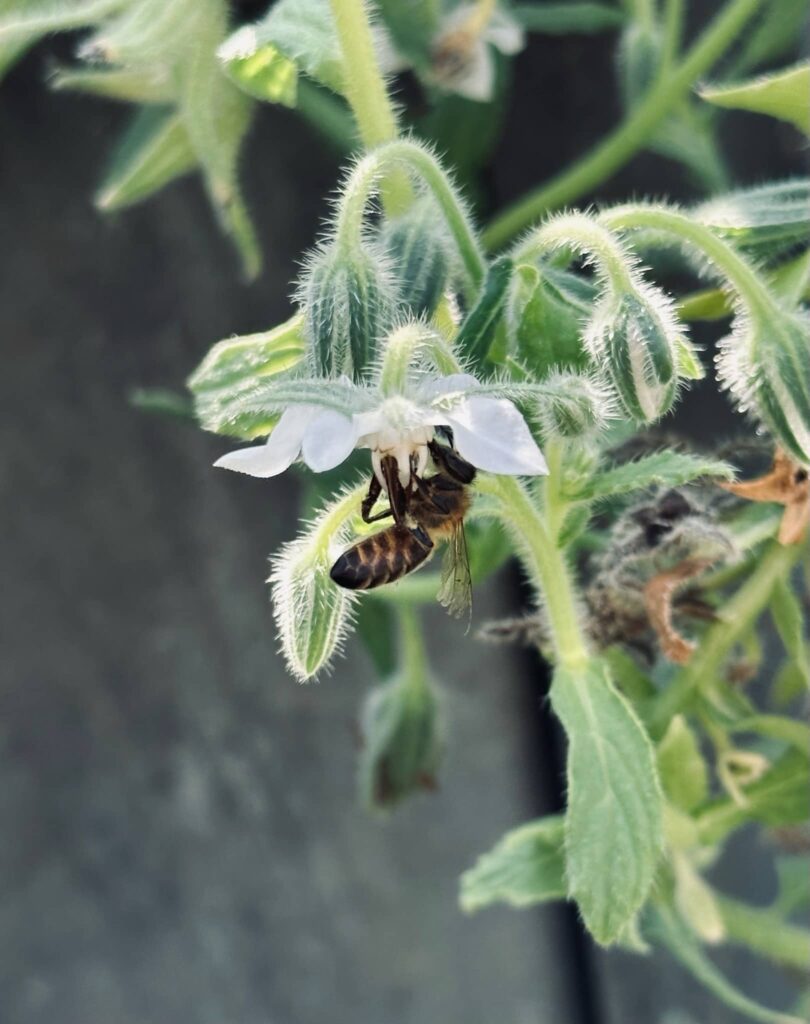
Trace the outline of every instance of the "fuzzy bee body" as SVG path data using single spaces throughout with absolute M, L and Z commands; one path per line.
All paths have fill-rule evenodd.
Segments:
M 452 450 L 433 444 L 430 450 L 439 471 L 426 479 L 413 476 L 407 490 L 397 496 L 394 474 L 387 474 L 388 495 L 392 495 L 392 509 L 380 515 L 394 515 L 394 524 L 353 544 L 337 558 L 330 572 L 332 580 L 342 587 L 355 590 L 368 590 L 396 581 L 422 566 L 432 555 L 438 542 L 445 539 L 448 545 L 439 600 L 456 614 L 469 607 L 471 587 L 463 521 L 470 505 L 468 487 L 475 475 L 475 470 Z M 364 511 L 364 518 L 373 522 L 370 510 L 379 490 L 373 484 Z

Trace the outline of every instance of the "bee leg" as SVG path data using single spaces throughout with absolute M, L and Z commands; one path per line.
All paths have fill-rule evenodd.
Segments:
M 371 511 L 380 495 L 382 490 L 381 485 L 376 475 L 372 475 L 367 494 L 363 500 L 361 506 L 361 513 L 363 521 L 367 523 L 373 523 L 393 515 L 391 507 L 372 516 Z
M 390 503 L 390 511 L 397 525 L 405 525 L 408 496 L 399 479 L 399 470 L 397 460 L 392 456 L 385 455 L 381 460 L 381 470 Z
M 439 444 L 435 441 L 429 441 L 428 448 L 436 466 L 454 480 L 464 485 L 471 484 L 477 472 L 474 467 L 451 448 Z

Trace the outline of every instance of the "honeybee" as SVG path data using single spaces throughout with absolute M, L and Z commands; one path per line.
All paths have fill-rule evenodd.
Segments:
M 451 447 L 433 440 L 427 445 L 437 472 L 429 477 L 419 477 L 412 457 L 410 478 L 406 488 L 400 483 L 396 459 L 388 454 L 381 459 L 381 471 L 390 505 L 388 509 L 373 515 L 372 510 L 382 491 L 382 485 L 376 474 L 372 478 L 360 510 L 364 521 L 370 523 L 392 516 L 394 524 L 357 542 L 342 553 L 331 568 L 330 575 L 335 583 L 347 589 L 367 590 L 398 580 L 426 563 L 433 554 L 437 543 L 443 540 L 447 543 L 438 598 L 451 614 L 459 616 L 471 607 L 471 577 L 463 522 L 471 501 L 468 489 L 475 476 L 476 470 Z

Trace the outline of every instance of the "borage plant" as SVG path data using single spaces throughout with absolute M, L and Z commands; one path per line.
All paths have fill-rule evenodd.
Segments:
M 681 0 L 499 6 L 488 0 L 441 9 L 430 0 L 404 5 L 381 0 L 374 25 L 362 0 L 278 0 L 262 20 L 226 35 L 227 12 L 219 0 L 92 0 L 70 5 L 11 2 L 0 13 L 0 47 L 7 62 L 46 31 L 94 26 L 79 54 L 92 64 L 58 71 L 54 82 L 143 106 L 99 195 L 102 207 L 127 206 L 197 165 L 251 272 L 259 253 L 235 184 L 236 152 L 256 99 L 293 106 L 341 146 L 363 149 L 345 176 L 323 237 L 298 280 L 295 315 L 273 330 L 216 344 L 189 381 L 201 427 L 252 444 L 224 454 L 216 465 L 255 476 L 274 477 L 299 462 L 314 475 L 346 466 L 341 490 L 328 498 L 313 477 L 316 500 L 303 532 L 273 556 L 271 583 L 282 652 L 294 677 L 307 681 L 326 668 L 356 623 L 386 681 L 372 689 L 362 714 L 361 790 L 369 806 L 389 807 L 436 776 L 442 751 L 441 704 L 422 644 L 417 607 L 436 600 L 467 616 L 471 588 L 515 554 L 534 595 L 523 618 L 478 625 L 471 639 L 534 644 L 551 667 L 550 705 L 567 733 L 567 810 L 509 832 L 461 878 L 463 908 L 571 899 L 596 942 L 644 952 L 662 943 L 715 995 L 752 1020 L 789 1023 L 804 1016 L 768 1010 L 733 987 L 714 965 L 706 948 L 733 942 L 800 973 L 810 964 L 810 932 L 790 918 L 808 904 L 807 870 L 796 850 L 807 846 L 810 730 L 794 713 L 810 682 L 803 602 L 798 592 L 810 516 L 810 321 L 803 307 L 810 281 L 810 182 L 800 179 L 733 191 L 717 135 L 718 107 L 759 111 L 810 130 L 810 66 L 804 62 L 753 80 L 745 76 L 787 51 L 805 16 L 804 0 L 731 0 L 685 51 Z M 445 164 L 472 187 L 494 138 L 510 57 L 521 50 L 527 31 L 597 31 L 616 28 L 624 120 L 575 165 L 498 216 L 480 236 Z M 731 321 L 717 347 L 716 379 L 751 424 L 735 446 L 736 464 L 649 432 L 707 366 L 688 334 L 689 321 Z M 710 198 L 688 208 L 645 201 L 579 212 L 562 208 L 596 186 L 643 147 L 684 163 Z M 733 833 L 752 822 L 767 828 L 781 888 L 772 906 L 756 908 L 716 891 L 705 875 Z M 429 114 L 394 113 L 380 70 L 408 69 L 422 85 Z M 711 286 L 673 299 L 657 282 L 667 249 Z M 778 672 L 765 671 L 759 643 L 771 621 L 786 653 Z M 694 93 L 695 83 L 726 55 L 726 80 Z M 430 557 L 444 545 L 441 569 Z

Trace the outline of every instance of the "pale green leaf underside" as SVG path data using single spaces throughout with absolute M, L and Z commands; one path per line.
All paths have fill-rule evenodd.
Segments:
M 796 66 L 730 86 L 705 87 L 699 92 L 702 98 L 715 105 L 727 108 L 751 111 L 772 116 L 793 124 L 806 134 L 810 134 L 810 62 L 803 62 Z
M 730 480 L 735 474 L 732 466 L 720 460 L 673 451 L 662 451 L 604 471 L 589 480 L 575 493 L 570 496 L 574 500 L 590 500 L 609 497 L 655 486 L 666 487 L 678 487 L 702 477 L 715 477 Z
M 564 871 L 564 822 L 562 817 L 556 816 L 529 823 L 505 834 L 491 850 L 479 857 L 474 867 L 465 872 L 461 878 L 460 902 L 463 909 L 470 912 L 495 903 L 503 903 L 520 908 L 551 900 L 566 898 L 566 890 Z
M 569 895 L 577 901 L 585 923 L 597 941 L 605 945 L 615 942 L 648 896 L 662 847 L 662 801 L 652 745 L 627 700 L 615 689 L 604 663 L 594 658 L 577 670 L 561 667 L 556 670 L 551 691 L 552 706 L 562 722 L 568 738 L 568 807 L 566 815 L 566 867 Z

